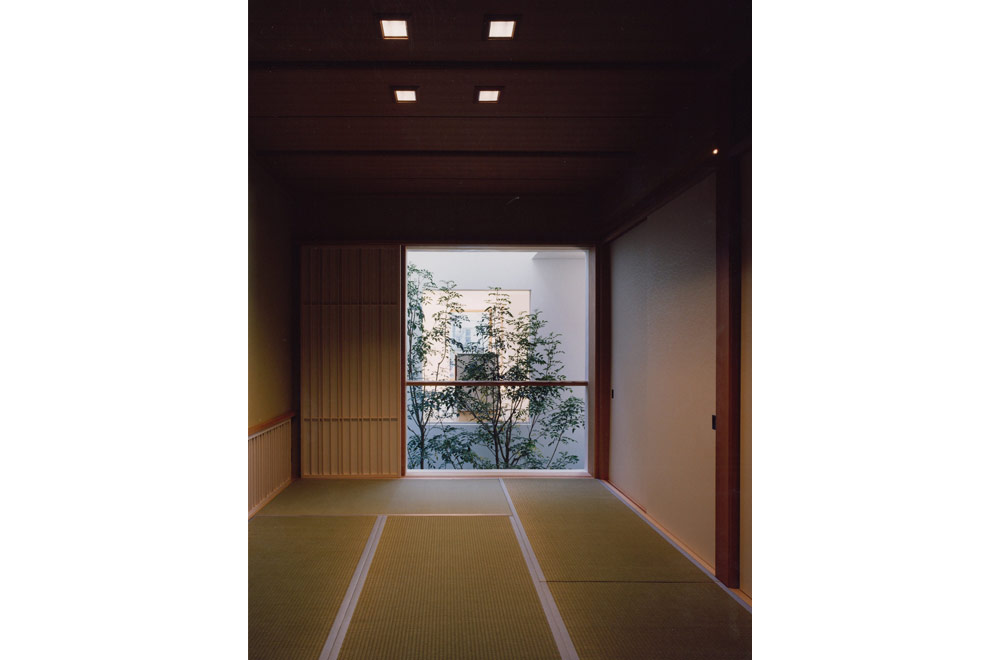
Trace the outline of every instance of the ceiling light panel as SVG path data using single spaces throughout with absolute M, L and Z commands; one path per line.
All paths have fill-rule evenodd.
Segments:
M 494 39 L 509 39 L 513 37 L 516 21 L 490 21 L 489 34 L 489 38 Z
M 477 101 L 481 103 L 495 103 L 499 101 L 500 89 L 479 89 L 477 92 Z
M 381 34 L 383 39 L 392 40 L 404 40 L 409 38 L 409 29 L 407 17 L 403 16 L 386 16 L 382 15 L 379 19 Z
M 414 103 L 417 101 L 416 92 L 416 88 L 393 88 L 394 98 L 397 103 Z
M 518 21 L 517 17 L 509 16 L 504 16 L 500 17 L 494 16 L 486 16 L 487 25 L 486 34 L 487 39 L 513 39 L 515 33 L 516 25 Z

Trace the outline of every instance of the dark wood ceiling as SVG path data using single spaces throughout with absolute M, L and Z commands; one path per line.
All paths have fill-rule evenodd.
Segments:
M 719 111 L 730 92 L 732 72 L 749 61 L 750 3 L 720 0 L 498 3 L 476 0 L 335 2 L 330 0 L 250 0 L 249 132 L 251 152 L 275 177 L 297 192 L 333 195 L 476 195 L 503 198 L 522 196 L 586 196 L 607 213 L 613 213 L 634 179 L 670 179 L 704 158 L 726 135 Z M 520 16 L 514 41 L 484 40 L 484 16 L 509 13 Z M 377 14 L 408 14 L 410 39 L 382 40 Z M 476 86 L 503 86 L 500 104 L 478 104 L 473 100 Z M 418 103 L 395 104 L 390 91 L 392 86 L 418 86 Z

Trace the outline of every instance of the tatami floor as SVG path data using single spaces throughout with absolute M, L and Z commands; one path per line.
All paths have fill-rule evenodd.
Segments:
M 249 657 L 256 659 L 528 659 L 533 658 L 601 660 L 636 658 L 725 659 L 750 658 L 751 616 L 748 608 L 674 547 L 602 482 L 591 479 L 504 478 L 436 479 L 416 478 L 389 480 L 296 480 L 249 522 Z

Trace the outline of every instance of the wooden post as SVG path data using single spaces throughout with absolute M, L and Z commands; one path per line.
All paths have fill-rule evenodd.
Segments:
M 592 403 L 595 407 L 596 426 L 595 441 L 595 462 L 592 473 L 595 478 L 608 480 L 610 476 L 611 388 L 611 286 L 610 243 L 606 242 L 599 245 L 596 250 L 596 301 L 595 310 L 597 330 L 596 345 L 595 396 Z
M 724 585 L 735 588 L 739 585 L 740 390 L 741 239 L 740 235 L 738 159 L 722 153 L 723 160 L 717 171 L 717 277 L 716 410 L 717 416 L 716 439 L 716 575 Z

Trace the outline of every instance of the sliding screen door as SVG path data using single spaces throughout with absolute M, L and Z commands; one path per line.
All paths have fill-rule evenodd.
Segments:
M 301 431 L 302 476 L 401 476 L 401 366 L 401 247 L 304 246 L 301 253 Z

